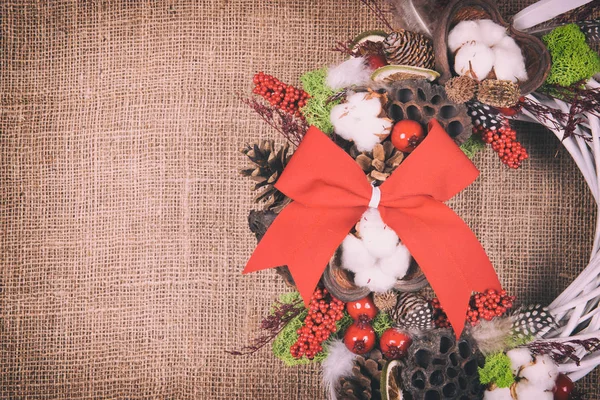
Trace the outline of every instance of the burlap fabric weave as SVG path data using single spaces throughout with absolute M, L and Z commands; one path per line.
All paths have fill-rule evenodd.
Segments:
M 359 31 L 382 26 L 373 14 L 357 0 L 325 1 L 62 1 L 5 0 L 1 2 L 0 237 L 0 397 L 4 399 L 111 399 L 319 399 L 323 394 L 317 365 L 286 368 L 265 349 L 250 357 L 232 357 L 224 351 L 242 347 L 257 333 L 258 323 L 274 299 L 287 288 L 272 270 L 242 277 L 240 271 L 256 243 L 245 223 L 251 205 L 250 182 L 237 175 L 246 162 L 238 150 L 247 141 L 278 136 L 236 98 L 250 92 L 252 75 L 261 69 L 294 84 L 301 72 L 342 59 L 329 48 Z M 491 150 L 474 158 L 483 176 L 451 204 L 469 222 L 489 253 L 506 287 L 522 301 L 550 301 L 577 275 L 586 262 L 591 245 L 595 213 L 589 192 L 572 161 L 556 140 L 544 130 L 523 125 L 520 135 L 531 156 L 520 171 L 505 170 Z M 584 380 L 589 399 L 600 399 L 596 373 Z M 515 13 L 524 3 L 499 2 L 504 14 Z

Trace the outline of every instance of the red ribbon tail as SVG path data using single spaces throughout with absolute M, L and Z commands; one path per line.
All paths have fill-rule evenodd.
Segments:
M 297 288 L 307 306 L 326 266 L 337 248 L 367 207 L 329 208 L 320 208 L 308 207 L 296 202 L 292 202 L 284 209 L 274 221 L 254 251 L 243 272 L 247 273 L 279 266 L 287 265 L 291 273 Z
M 488 289 L 500 290 L 501 286 L 493 266 L 475 235 L 460 217 L 444 204 L 429 197 L 422 197 L 416 205 L 399 209 L 385 209 L 382 215 L 384 220 L 399 236 L 421 268 L 439 299 L 458 339 L 464 327 L 469 300 L 473 291 L 483 292 Z

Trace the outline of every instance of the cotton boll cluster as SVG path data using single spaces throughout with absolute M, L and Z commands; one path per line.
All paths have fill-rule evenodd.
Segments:
M 331 89 L 336 90 L 342 89 L 354 85 L 362 85 L 369 81 L 372 71 L 369 67 L 365 57 L 350 58 L 350 59 L 330 68 L 329 68 L 326 79 L 326 83 Z
M 473 21 L 463 21 L 456 25 L 448 35 L 448 47 L 455 55 L 454 70 L 460 75 L 466 75 L 479 80 L 485 79 L 492 70 L 498 80 L 509 80 L 514 82 L 527 80 L 527 74 L 524 58 L 520 48 L 511 36 L 507 35 L 505 28 L 488 19 Z
M 528 348 L 516 348 L 505 353 L 510 358 L 513 374 L 517 376 L 516 383 L 514 389 L 518 400 L 532 399 L 539 400 L 552 400 L 554 396 L 552 391 L 559 373 L 557 366 L 550 356 L 546 355 L 540 355 L 533 357 Z M 512 400 L 510 389 L 506 388 L 501 389 L 497 388 L 490 391 L 485 391 L 484 400 Z
M 375 292 L 385 292 L 391 289 L 397 280 L 405 276 L 410 264 L 411 256 L 405 246 L 401 244 L 398 237 L 393 230 L 386 225 L 382 220 L 378 210 L 370 207 L 363 215 L 358 225 L 358 230 L 360 234 L 360 239 L 351 234 L 346 237 L 342 244 L 342 254 L 341 259 L 342 267 L 355 273 L 354 283 L 359 286 L 364 286 Z
M 392 126 L 392 121 L 388 118 L 380 118 L 379 115 L 382 114 L 382 106 L 379 94 L 371 92 L 360 92 L 347 96 L 347 102 L 338 105 L 332 108 L 330 115 L 330 119 L 336 133 L 340 136 L 355 143 L 359 151 L 371 151 L 375 145 L 383 140 L 390 134 Z

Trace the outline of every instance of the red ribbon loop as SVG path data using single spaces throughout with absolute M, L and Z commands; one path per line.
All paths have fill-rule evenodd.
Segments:
M 384 222 L 393 229 L 418 263 L 439 299 L 458 338 L 463 329 L 471 291 L 481 292 L 488 289 L 501 289 L 498 278 L 488 257 L 473 233 L 460 217 L 443 203 L 472 183 L 480 173 L 436 121 L 431 120 L 428 135 L 380 187 L 381 197 L 378 209 Z M 328 262 L 337 248 L 368 207 L 373 191 L 357 163 L 317 128 L 311 127 L 276 184 L 277 188 L 293 200 L 278 216 L 260 242 L 247 264 L 244 273 L 285 265 L 289 268 L 299 292 L 307 305 Z

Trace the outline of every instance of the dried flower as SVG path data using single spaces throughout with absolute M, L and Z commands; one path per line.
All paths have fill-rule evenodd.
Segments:
M 579 346 L 586 350 L 588 353 L 592 353 L 596 351 L 600 350 L 600 339 L 594 338 L 583 340 L 577 340 L 575 339 L 562 342 L 553 341 L 549 342 L 545 341 L 535 341 L 529 344 L 528 347 L 533 355 L 548 354 L 555 362 L 559 363 L 568 358 L 574 361 L 579 366 L 582 359 L 576 355 L 577 348 L 574 346 Z
M 245 98 L 240 98 L 241 101 L 250 107 L 266 122 L 280 133 L 291 143 L 296 146 L 299 145 L 304 135 L 308 129 L 308 124 L 303 120 L 273 106 L 263 104 L 255 99 Z
M 233 356 L 252 354 L 256 352 L 266 345 L 278 335 L 285 327 L 289 322 L 305 310 L 302 299 L 298 298 L 290 303 L 286 303 L 281 300 L 276 301 L 271 313 L 262 320 L 260 327 L 265 333 L 251 341 L 249 345 L 243 347 L 238 351 L 226 351 Z

